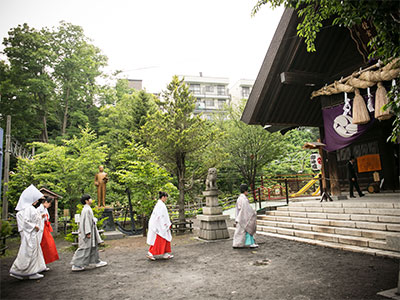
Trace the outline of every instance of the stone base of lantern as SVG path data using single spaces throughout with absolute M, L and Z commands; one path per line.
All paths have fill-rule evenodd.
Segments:
M 197 217 L 200 221 L 199 238 L 206 240 L 212 240 L 225 239 L 229 238 L 229 233 L 227 227 L 226 220 L 230 217 L 226 215 L 198 215 Z
M 213 190 L 209 190 L 202 192 L 206 199 L 206 205 L 203 209 L 203 215 L 198 215 L 197 218 L 200 222 L 199 238 L 206 240 L 212 240 L 225 239 L 229 238 L 229 233 L 227 227 L 226 221 L 230 217 L 222 214 L 222 207 L 220 207 L 218 201 L 218 197 L 219 191 L 215 189 Z

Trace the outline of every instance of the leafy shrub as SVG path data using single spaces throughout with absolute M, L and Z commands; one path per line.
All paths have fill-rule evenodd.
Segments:
M 1 238 L 6 237 L 10 235 L 11 235 L 12 231 L 13 230 L 11 225 L 10 222 L 4 220 L 0 220 L 0 236 Z

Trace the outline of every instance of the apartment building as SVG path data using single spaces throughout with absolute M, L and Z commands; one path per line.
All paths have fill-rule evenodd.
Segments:
M 131 88 L 132 88 L 139 91 L 143 89 L 142 84 L 142 80 L 140 79 L 127 79 L 128 81 L 128 87 Z
M 256 80 L 243 79 L 239 79 L 236 83 L 232 85 L 230 89 L 231 101 L 231 105 L 238 105 L 242 99 L 248 99 L 255 81 Z
M 189 89 L 197 100 L 196 105 L 194 112 L 196 114 L 202 113 L 204 118 L 210 120 L 214 118 L 216 114 L 223 114 L 227 111 L 224 110 L 225 105 L 230 105 L 230 96 L 228 87 L 229 83 L 229 78 L 217 77 L 204 77 L 200 72 L 200 76 L 179 76 L 184 78 L 185 83 L 189 85 Z

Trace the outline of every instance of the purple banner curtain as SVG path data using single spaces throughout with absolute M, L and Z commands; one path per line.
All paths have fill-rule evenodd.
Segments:
M 327 108 L 322 110 L 324 123 L 325 138 L 323 142 L 326 144 L 325 150 L 329 152 L 337 150 L 345 147 L 351 144 L 367 131 L 375 121 L 374 115 L 374 111 L 370 112 L 370 116 L 371 120 L 366 124 L 360 125 L 352 124 L 352 112 L 350 111 L 347 115 L 343 115 L 344 109 L 344 104 L 342 104 L 331 108 Z M 374 97 L 372 97 L 372 104 L 374 108 Z M 353 100 L 350 101 L 351 107 L 353 107 Z M 364 100 L 366 100 L 368 96 L 364 96 Z

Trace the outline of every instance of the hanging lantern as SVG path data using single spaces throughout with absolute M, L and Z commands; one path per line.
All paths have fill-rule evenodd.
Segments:
M 363 98 L 360 94 L 359 89 L 355 88 L 355 96 L 353 102 L 353 115 L 352 113 L 353 119 L 353 124 L 365 124 L 369 122 L 370 118 L 365 102 Z
M 392 115 L 388 109 L 384 110 L 383 111 L 383 106 L 387 104 L 388 103 L 387 94 L 386 90 L 383 85 L 382 82 L 378 82 L 378 87 L 376 91 L 375 104 L 375 118 L 379 120 L 384 120 L 388 119 L 392 117 Z

